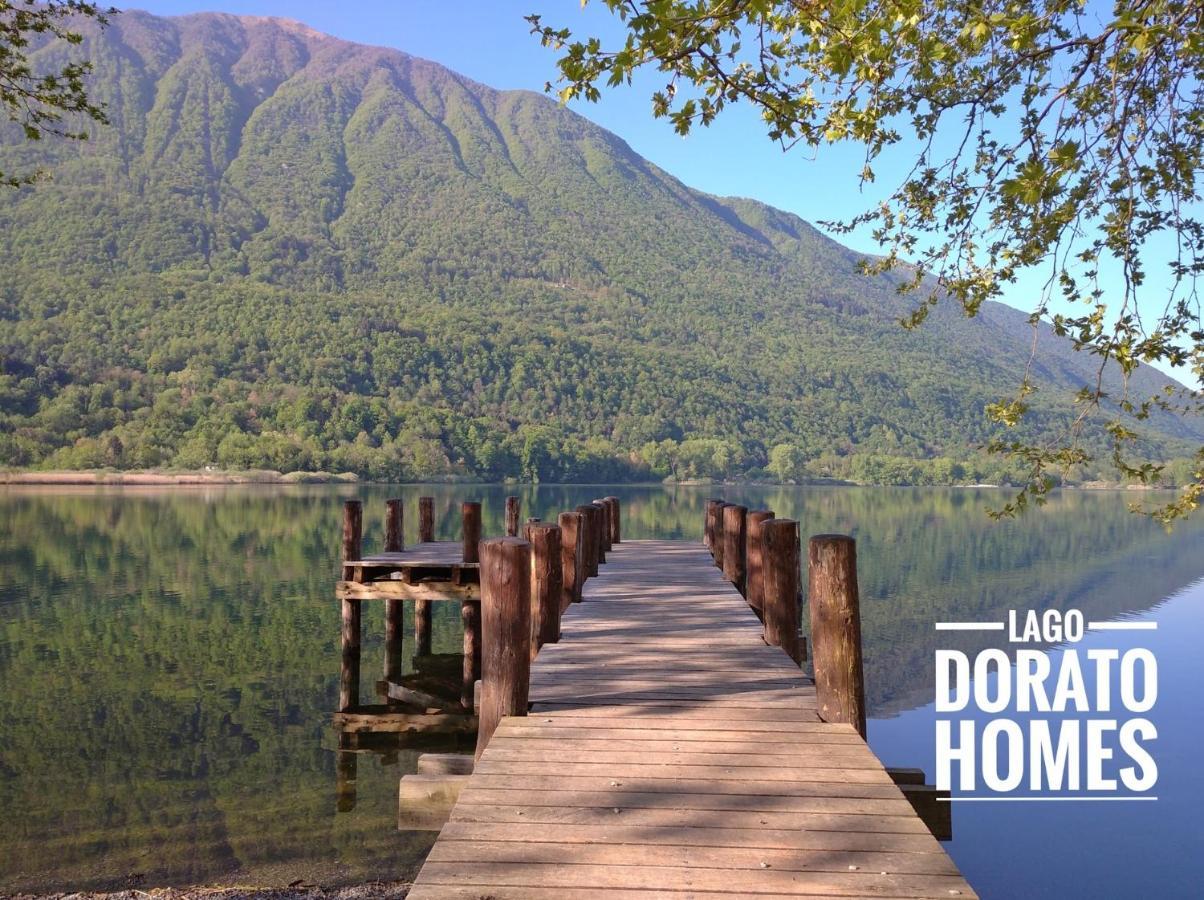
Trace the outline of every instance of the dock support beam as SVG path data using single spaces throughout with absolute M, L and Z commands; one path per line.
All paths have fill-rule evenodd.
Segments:
M 519 532 L 519 525 L 521 502 L 519 496 L 507 496 L 505 502 L 505 534 L 508 536 L 517 536 Z
M 608 541 L 609 524 L 608 519 L 608 511 L 606 505 L 600 501 L 596 500 L 589 505 L 596 511 L 595 516 L 596 559 L 598 564 L 604 564 L 606 560 L 606 552 L 609 548 Z
M 582 560 L 583 514 L 579 512 L 561 512 L 558 517 L 558 522 L 561 532 L 561 550 L 562 594 L 560 604 L 561 614 L 573 603 L 581 601 Z
M 761 524 L 764 597 L 764 636 L 767 644 L 780 647 L 798 664 L 802 657 L 799 639 L 798 593 L 800 580 L 798 523 L 792 519 L 765 519 Z
M 504 716 L 526 716 L 528 708 L 530 678 L 531 564 L 531 544 L 516 537 L 489 539 L 481 543 L 481 614 L 486 646 L 482 662 L 482 687 L 476 753 L 478 759 Z
M 866 735 L 866 715 L 855 541 L 850 536 L 829 534 L 812 537 L 809 542 L 809 597 L 812 649 L 819 716 L 823 721 L 852 724 L 864 739 Z
M 477 501 L 464 501 L 461 506 L 462 528 L 462 560 L 466 563 L 479 563 L 478 546 L 481 540 L 481 503 Z
M 722 568 L 725 578 L 743 593 L 744 591 L 746 528 L 746 516 L 747 510 L 744 506 L 728 504 L 723 509 L 723 555 Z
M 386 503 L 384 552 L 399 552 L 403 550 L 403 536 L 404 508 L 402 499 L 388 499 Z
M 717 498 L 706 499 L 703 540 L 704 544 L 710 551 L 714 559 L 716 555 L 716 536 L 719 531 L 718 517 L 723 501 Z
M 341 660 L 339 710 L 344 711 L 356 706 L 359 696 L 361 628 L 361 601 L 344 598 L 341 603 Z M 362 559 L 362 503 L 358 500 L 349 500 L 344 502 L 342 556 L 344 563 L 342 570 L 342 580 L 351 580 L 354 576 L 354 568 L 345 563 Z
M 598 556 L 597 525 L 598 517 L 596 507 L 589 505 L 582 505 L 577 507 L 577 511 L 583 515 L 583 576 L 581 581 L 598 575 Z
M 712 537 L 712 553 L 715 564 L 722 572 L 724 568 L 725 530 L 725 510 L 728 504 L 720 500 L 715 509 L 714 531 Z
M 400 681 L 403 667 L 402 658 L 404 648 L 403 603 L 402 599 L 386 599 L 385 604 L 385 648 L 383 676 L 386 681 Z M 403 501 L 399 499 L 388 499 L 386 504 L 384 552 L 399 552 L 403 550 L 404 515 Z
M 621 509 L 619 497 L 609 496 L 603 499 L 609 504 L 611 511 L 611 517 L 610 522 L 611 528 L 610 537 L 611 545 L 621 543 Z
M 760 619 L 764 622 L 764 583 L 762 525 L 766 521 L 775 517 L 771 510 L 754 510 L 749 512 L 746 517 L 745 584 L 745 596 L 748 603 Z

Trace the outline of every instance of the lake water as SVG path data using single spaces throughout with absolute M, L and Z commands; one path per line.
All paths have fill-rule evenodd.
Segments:
M 415 871 L 435 834 L 396 831 L 398 777 L 414 768 L 418 750 L 358 754 L 355 803 L 336 798 L 336 743 L 329 717 L 337 702 L 339 610 L 333 596 L 343 497 L 365 500 L 365 548 L 380 547 L 385 497 L 406 497 L 406 541 L 416 541 L 416 497 L 434 494 L 439 537 L 457 538 L 459 500 L 482 498 L 486 534 L 500 533 L 504 495 L 521 493 L 524 514 L 545 517 L 607 493 L 622 498 L 625 537 L 697 538 L 706 497 L 718 495 L 802 520 L 802 534 L 842 531 L 858 538 L 871 744 L 888 765 L 933 768 L 933 652 L 938 645 L 974 650 L 1006 642 L 1003 633 L 953 636 L 933 631 L 936 620 L 1000 621 L 1010 608 L 1080 608 L 1093 620 L 1138 616 L 1159 621 L 1157 632 L 1091 634 L 1086 642 L 1148 646 L 1158 655 L 1161 694 L 1151 717 L 1159 727 L 1157 803 L 958 803 L 949 851 L 984 897 L 1198 895 L 1204 876 L 1203 770 L 1204 520 L 1180 526 L 1172 535 L 1126 510 L 1132 494 L 1066 492 L 1020 523 L 992 523 L 983 510 L 1003 493 L 965 489 L 408 486 L 401 488 L 305 487 L 6 490 L 0 499 L 0 892 L 204 883 L 285 884 L 296 879 L 332 884 L 371 879 L 406 879 Z M 375 603 L 364 610 L 364 691 L 381 656 L 382 613 Z M 460 642 L 458 610 L 436 603 L 433 652 L 456 652 Z

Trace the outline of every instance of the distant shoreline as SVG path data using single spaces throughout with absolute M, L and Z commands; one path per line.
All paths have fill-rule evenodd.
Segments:
M 379 482 L 360 478 L 353 473 L 307 472 L 282 473 L 274 470 L 245 470 L 241 471 L 199 470 L 174 472 L 99 470 L 0 470 L 0 486 L 150 487 L 246 485 L 332 485 L 415 484 L 505 484 L 517 486 L 530 484 L 511 480 L 494 482 L 459 476 L 429 479 L 418 482 Z M 809 482 L 725 481 L 689 480 L 656 482 L 631 482 L 629 486 L 698 487 L 872 487 L 993 489 L 1016 490 L 1014 486 L 989 484 L 892 485 L 861 484 L 837 479 L 818 479 Z M 1059 490 L 1100 491 L 1145 491 L 1174 489 L 1106 482 L 1086 482 L 1059 486 Z

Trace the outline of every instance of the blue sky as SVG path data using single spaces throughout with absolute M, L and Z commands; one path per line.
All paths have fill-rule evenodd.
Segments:
M 621 27 L 598 0 L 583 8 L 577 0 L 228 0 L 147 0 L 131 6 L 164 16 L 209 11 L 294 18 L 318 30 L 355 42 L 388 46 L 435 61 L 494 88 L 543 91 L 545 83 L 556 80 L 555 52 L 540 46 L 523 17 L 533 12 L 542 15 L 546 25 L 569 27 L 577 34 L 597 36 L 615 46 L 623 33 Z M 863 192 L 857 182 L 864 158 L 856 145 L 827 146 L 814 156 L 804 147 L 785 152 L 766 136 L 764 126 L 754 110 L 744 105 L 732 106 L 709 128 L 700 128 L 685 139 L 675 134 L 667 121 L 651 118 L 650 93 L 663 86 L 664 77 L 649 71 L 630 86 L 606 91 L 600 103 L 574 102 L 571 108 L 622 137 L 639 153 L 689 185 L 714 194 L 753 197 L 811 221 L 847 219 L 877 203 L 905 175 L 906 152 L 898 152 L 893 168 L 889 157 L 877 161 L 878 181 Z M 1030 312 L 1047 272 L 1028 275 L 1002 297 L 1008 304 Z M 1149 310 L 1162 307 L 1168 283 L 1161 264 L 1152 261 L 1146 288 Z M 866 229 L 837 239 L 863 252 L 881 252 Z M 1169 373 L 1184 378 L 1183 370 Z

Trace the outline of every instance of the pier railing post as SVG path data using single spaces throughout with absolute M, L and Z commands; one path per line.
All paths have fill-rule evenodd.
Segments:
M 715 518 L 712 537 L 712 554 L 716 566 L 722 571 L 724 567 L 725 534 L 724 525 L 724 511 L 728 505 L 725 501 L 719 501 L 716 506 L 714 514 Z
M 561 530 L 557 525 L 536 522 L 528 525 L 528 540 L 531 544 L 532 585 L 531 590 L 532 633 L 531 656 L 533 660 L 542 645 L 559 641 L 560 634 L 560 609 L 562 590 Z
M 841 722 L 853 725 L 862 737 L 866 738 L 866 714 L 855 540 L 849 536 L 828 534 L 810 537 L 808 550 L 809 576 L 808 600 L 810 609 L 812 651 L 819 716 L 824 722 Z
M 403 600 L 389 597 L 385 602 L 385 650 L 383 676 L 386 681 L 399 681 L 402 673 L 403 635 Z M 385 552 L 399 552 L 403 550 L 404 515 L 403 500 L 394 498 L 386 501 L 385 531 L 384 546 Z
M 399 552 L 403 550 L 403 535 L 404 507 L 402 499 L 388 499 L 386 503 L 384 552 Z
M 477 501 L 464 501 L 461 506 L 462 528 L 462 560 L 466 563 L 479 563 L 478 546 L 481 540 L 481 503 Z
M 774 518 L 774 513 L 769 510 L 752 510 L 746 515 L 745 586 L 745 597 L 750 606 L 763 621 L 764 617 L 764 580 L 762 526 L 765 521 Z
M 798 533 L 798 523 L 792 519 L 765 519 L 761 524 L 764 615 L 764 635 L 767 644 L 780 647 L 797 663 L 801 663 L 798 599 L 800 576 Z
M 517 536 L 519 532 L 519 525 L 521 504 L 519 496 L 507 496 L 505 502 L 505 534 L 508 536 Z
M 601 540 L 603 551 L 608 553 L 612 550 L 613 518 L 613 507 L 609 500 L 604 498 L 600 498 L 592 502 L 600 507 L 602 514 L 602 523 Z
M 484 649 L 482 661 L 482 685 L 476 757 L 480 757 L 503 716 L 527 715 L 530 677 L 531 544 L 516 537 L 489 539 L 481 543 L 481 608 Z
M 596 507 L 586 504 L 577 507 L 577 511 L 583 515 L 583 572 L 582 583 L 586 578 L 598 576 L 598 545 L 596 532 L 598 515 Z
M 598 564 L 606 563 L 607 537 L 608 529 L 606 505 L 596 500 L 589 505 L 595 510 L 594 533 L 596 544 L 596 559 Z
M 583 514 L 579 512 L 561 512 L 558 517 L 558 524 L 561 530 L 562 588 L 562 595 L 560 603 L 562 614 L 572 602 L 581 602 L 582 558 Z
M 707 549 L 711 551 L 712 557 L 714 557 L 714 548 L 716 528 L 715 521 L 716 510 L 718 506 L 722 501 L 716 498 L 710 498 L 705 501 L 704 519 L 703 542 Z
M 723 509 L 723 562 L 722 569 L 726 579 L 743 592 L 744 587 L 746 536 L 746 506 L 728 504 Z
M 361 604 L 359 600 L 344 598 L 341 602 L 341 659 L 339 709 L 345 711 L 358 704 L 360 674 L 361 622 Z M 341 574 L 344 581 L 354 578 L 354 568 L 345 564 L 350 561 L 360 560 L 362 556 L 362 503 L 357 500 L 349 500 L 344 502 L 342 554 L 343 564 Z
M 433 512 L 434 498 L 427 496 L 419 497 L 419 542 L 434 542 L 434 516 Z
M 612 545 L 617 544 L 621 542 L 621 507 L 619 498 L 614 496 L 608 496 L 605 500 L 609 505 L 611 510 L 610 525 L 611 529 L 610 538 Z

